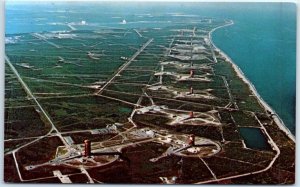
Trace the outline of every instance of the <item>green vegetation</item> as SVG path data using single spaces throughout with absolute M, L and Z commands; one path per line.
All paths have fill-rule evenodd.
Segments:
M 267 113 L 247 84 L 237 75 L 232 66 L 207 40 L 208 33 L 211 29 L 224 24 L 224 20 L 212 19 L 210 24 L 206 21 L 191 25 L 184 23 L 158 29 L 140 28 L 141 37 L 131 29 L 96 29 L 86 25 L 77 26 L 85 30 L 69 31 L 72 37 L 62 38 L 56 33 L 22 34 L 23 39 L 16 44 L 6 45 L 6 54 L 32 93 L 33 97 L 24 91 L 24 87 L 17 78 L 15 72 L 9 66 L 5 66 L 5 153 L 13 152 L 16 156 L 18 165 L 24 179 L 33 179 L 37 177 L 51 177 L 37 181 L 41 182 L 57 181 L 53 177 L 53 170 L 59 170 L 64 174 L 69 174 L 73 182 L 86 182 L 87 178 L 75 167 L 85 165 L 91 177 L 102 182 L 113 183 L 162 183 L 161 177 L 177 177 L 176 183 L 193 183 L 214 180 L 214 174 L 218 179 L 247 173 L 249 176 L 226 181 L 236 183 L 268 183 L 273 179 L 278 183 L 290 183 L 294 182 L 295 162 L 295 143 L 286 136 L 277 126 L 269 113 Z M 59 138 L 70 136 L 74 144 L 80 144 L 79 148 L 71 147 L 82 153 L 84 139 L 91 139 L 93 149 L 120 152 L 118 159 L 110 163 L 102 157 L 98 159 L 110 164 L 101 166 L 76 160 L 71 165 L 63 164 L 52 165 L 48 162 L 54 158 L 57 150 L 57 156 L 63 155 L 70 151 L 67 145 Z M 181 141 L 186 143 L 186 135 L 194 135 L 203 141 L 208 139 L 220 148 L 214 152 L 212 156 L 192 157 L 194 153 L 184 150 L 187 156 L 179 156 L 169 153 L 154 163 L 148 159 L 161 156 L 174 144 L 161 141 L 155 132 L 167 135 L 182 136 Z M 255 128 L 264 133 L 264 128 L 273 141 L 262 133 L 262 137 L 272 149 L 257 150 L 245 147 L 245 139 L 240 132 L 240 128 Z M 5 154 L 5 172 L 14 176 L 5 176 L 6 181 L 18 181 L 16 168 L 11 166 L 13 159 L 11 154 Z M 149 136 L 153 133 L 153 139 L 144 133 L 142 138 L 132 132 L 144 128 L 150 129 Z M 269 166 L 273 159 L 276 159 L 271 167 L 260 175 L 252 175 L 253 172 L 262 170 Z M 46 164 L 29 171 L 27 165 Z M 199 145 L 201 151 L 207 152 L 205 145 Z M 277 160 L 275 156 L 278 152 L 276 145 L 281 150 Z M 191 68 L 195 71 L 193 77 L 189 76 Z M 114 132 L 106 130 L 114 124 Z M 213 51 L 218 61 L 214 62 Z M 151 42 L 141 50 L 147 41 Z M 189 90 L 193 87 L 193 93 Z

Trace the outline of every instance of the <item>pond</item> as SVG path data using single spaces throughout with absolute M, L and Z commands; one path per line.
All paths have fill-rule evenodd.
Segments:
M 256 128 L 242 127 L 243 128 L 239 128 L 239 131 L 242 138 L 243 138 L 246 145 L 246 147 L 253 149 L 264 150 L 272 150 L 270 145 L 267 140 L 267 138 L 263 133 L 260 128 Z

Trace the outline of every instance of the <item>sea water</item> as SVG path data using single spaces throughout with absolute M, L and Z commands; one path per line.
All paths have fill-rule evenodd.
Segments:
M 234 25 L 217 30 L 213 35 L 213 40 L 215 44 L 231 57 L 231 58 L 242 70 L 247 77 L 248 77 L 264 100 L 273 108 L 293 134 L 295 134 L 295 114 L 296 92 L 296 8 L 294 4 L 272 3 L 267 6 L 260 6 L 254 5 L 238 10 L 230 16 L 234 21 Z

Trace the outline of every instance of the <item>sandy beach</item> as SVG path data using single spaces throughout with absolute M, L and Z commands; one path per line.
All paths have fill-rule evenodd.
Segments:
M 261 105 L 263 106 L 266 111 L 270 111 L 273 114 L 272 117 L 277 125 L 291 140 L 295 142 L 295 137 L 285 125 L 284 123 L 279 116 L 263 99 L 259 94 L 256 89 L 255 87 L 244 74 L 240 68 L 234 63 L 232 59 L 225 54 L 225 52 L 224 52 L 216 46 L 213 42 L 211 35 L 215 30 L 228 26 L 233 25 L 234 23 L 231 19 L 231 22 L 222 26 L 217 27 L 213 29 L 209 32 L 209 39 L 213 47 L 218 51 L 219 51 L 222 56 L 226 58 L 227 61 L 229 61 L 237 74 L 245 83 L 249 85 L 250 89 L 256 97 Z

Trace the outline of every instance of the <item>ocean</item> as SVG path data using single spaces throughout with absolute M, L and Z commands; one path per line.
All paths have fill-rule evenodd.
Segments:
M 296 6 L 292 4 L 272 3 L 267 6 L 259 6 L 253 5 L 235 12 L 231 12 L 230 19 L 234 20 L 235 24 L 230 27 L 224 27 L 223 29 L 217 30 L 213 33 L 213 40 L 217 46 L 223 50 L 242 70 L 247 77 L 253 84 L 264 100 L 273 108 L 293 134 L 295 134 L 295 114 L 296 92 Z
M 94 2 L 85 3 L 77 2 L 58 2 L 20 3 L 6 2 L 6 37 L 23 33 L 49 31 L 57 31 L 70 30 L 67 23 L 72 23 L 72 25 L 79 25 L 85 23 L 96 27 L 137 28 L 153 28 L 166 27 L 176 22 L 181 22 L 193 20 L 198 20 L 203 17 L 210 18 L 230 19 L 234 21 L 234 25 L 216 30 L 212 36 L 214 43 L 228 55 L 241 69 L 247 77 L 254 85 L 261 96 L 279 115 L 291 132 L 295 135 L 295 112 L 296 90 L 296 5 L 289 3 L 180 3 L 176 2 L 168 3 L 157 2 L 153 3 L 139 3 L 133 2 L 129 3 L 123 2 L 122 3 Z M 122 20 L 126 20 L 126 24 L 122 24 Z

